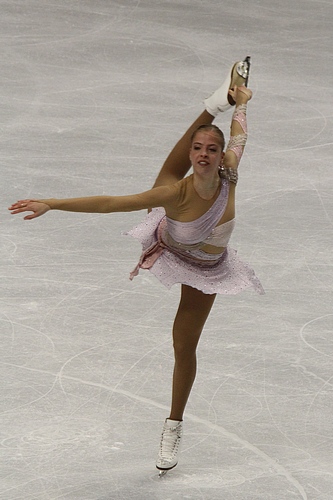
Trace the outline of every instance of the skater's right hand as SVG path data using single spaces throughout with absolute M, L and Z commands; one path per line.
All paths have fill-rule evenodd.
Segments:
M 13 204 L 7 209 L 11 211 L 11 214 L 16 214 L 28 211 L 33 213 L 24 217 L 24 220 L 31 220 L 40 216 L 46 213 L 51 208 L 45 203 L 34 200 L 26 199 L 28 200 L 20 200 Z

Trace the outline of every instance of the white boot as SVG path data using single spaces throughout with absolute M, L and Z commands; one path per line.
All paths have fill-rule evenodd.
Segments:
M 229 90 L 235 86 L 240 86 L 247 85 L 250 67 L 250 57 L 248 56 L 245 60 L 234 64 L 229 71 L 228 76 L 222 85 L 209 97 L 204 100 L 204 102 L 206 109 L 214 118 L 219 112 L 223 112 L 231 108 L 235 103 L 229 94 Z
M 156 463 L 156 467 L 161 471 L 166 471 L 171 469 L 177 465 L 178 461 L 178 455 L 180 451 L 181 442 L 183 430 L 182 421 L 178 421 L 166 419 L 163 427 L 158 457 Z

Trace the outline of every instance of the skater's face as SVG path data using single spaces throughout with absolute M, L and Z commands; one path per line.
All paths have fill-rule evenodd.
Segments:
M 220 164 L 221 164 L 224 154 L 222 150 L 221 141 L 215 132 L 207 131 L 198 131 L 194 136 L 190 151 L 190 159 L 194 169 L 200 171 L 217 171 Z

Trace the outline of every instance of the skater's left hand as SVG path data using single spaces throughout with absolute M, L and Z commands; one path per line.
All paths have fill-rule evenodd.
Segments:
M 33 213 L 24 217 L 24 220 L 31 220 L 40 216 L 46 213 L 51 208 L 45 203 L 34 200 L 26 199 L 28 200 L 20 200 L 13 204 L 7 209 L 11 211 L 11 214 L 16 214 L 28 211 Z
M 230 89 L 229 90 L 229 94 L 236 103 L 236 105 L 245 104 L 252 98 L 252 91 L 248 88 L 244 86 L 238 86 L 240 87 L 235 86 L 234 88 Z

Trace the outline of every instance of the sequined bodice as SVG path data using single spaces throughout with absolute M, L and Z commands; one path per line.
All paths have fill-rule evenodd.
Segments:
M 223 247 L 227 245 L 234 227 L 235 220 L 229 221 L 224 224 L 217 226 L 217 224 L 223 215 L 227 206 L 229 190 L 229 182 L 223 179 L 221 185 L 220 193 L 215 201 L 208 211 L 194 221 L 188 222 L 180 222 L 166 217 L 166 231 L 171 238 L 171 240 L 179 246 L 185 248 L 191 248 L 205 244 Z M 164 234 L 164 238 L 169 239 Z

